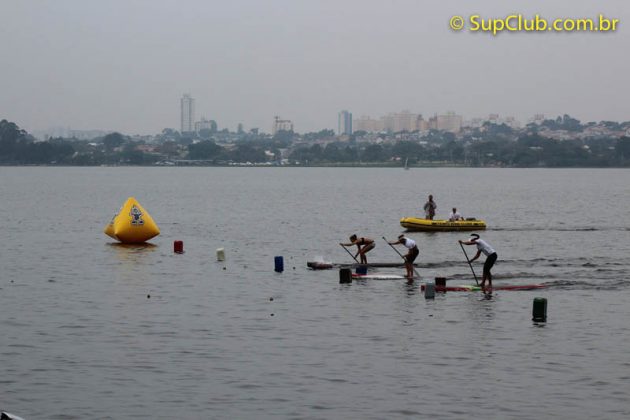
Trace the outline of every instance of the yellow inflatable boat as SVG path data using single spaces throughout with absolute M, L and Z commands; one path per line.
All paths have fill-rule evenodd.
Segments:
M 401 218 L 400 225 L 410 231 L 465 231 L 482 230 L 486 229 L 486 224 L 483 220 L 479 220 L 472 218 L 467 218 L 466 220 L 454 221 L 453 222 L 446 220 L 432 220 L 413 217 Z
M 142 243 L 160 234 L 159 229 L 154 221 L 148 213 L 137 201 L 134 197 L 129 197 L 122 207 L 119 213 L 114 216 L 111 221 L 104 229 L 104 233 L 122 243 Z

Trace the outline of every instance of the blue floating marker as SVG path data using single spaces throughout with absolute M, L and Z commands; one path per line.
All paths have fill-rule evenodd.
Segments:
M 436 291 L 435 283 L 431 281 L 427 281 L 425 285 L 425 298 L 428 299 L 434 299 L 435 297 L 435 289 Z
M 355 270 L 356 274 L 361 275 L 366 275 L 368 270 L 368 266 L 366 265 L 358 265 Z
M 274 260 L 275 266 L 274 271 L 279 272 L 279 273 L 284 271 L 284 267 L 283 258 L 282 256 L 275 256 Z

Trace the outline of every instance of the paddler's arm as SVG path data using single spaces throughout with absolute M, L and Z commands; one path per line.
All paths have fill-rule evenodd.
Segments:
M 470 258 L 470 262 L 474 261 L 480 257 L 481 251 L 482 250 L 478 250 L 475 256 L 471 259 Z

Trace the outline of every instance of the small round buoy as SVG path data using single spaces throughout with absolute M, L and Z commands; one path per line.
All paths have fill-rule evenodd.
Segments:
M 150 294 L 148 294 L 147 297 L 147 299 L 150 299 Z
M 226 270 L 226 267 L 224 265 L 223 270 Z
M 274 316 L 273 312 L 272 314 L 271 312 L 270 316 Z
M 274 300 L 272 296 L 270 299 L 270 301 L 273 301 Z

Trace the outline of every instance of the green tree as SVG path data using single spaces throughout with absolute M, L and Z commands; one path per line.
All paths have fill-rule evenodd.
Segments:
M 625 161 L 630 159 L 630 137 L 625 136 L 618 139 L 615 146 L 615 149 L 618 155 L 621 159 Z
M 188 145 L 189 158 L 195 160 L 206 160 L 215 159 L 222 153 L 223 149 L 222 147 L 218 145 L 213 141 L 201 141 L 201 142 Z
M 0 158 L 4 157 L 11 158 L 15 152 L 15 148 L 19 141 L 25 140 L 27 135 L 26 131 L 22 130 L 14 123 L 3 119 L 0 123 Z
M 103 139 L 103 144 L 106 150 L 110 152 L 114 149 L 124 144 L 125 142 L 125 138 L 121 133 L 116 132 L 106 135 Z

